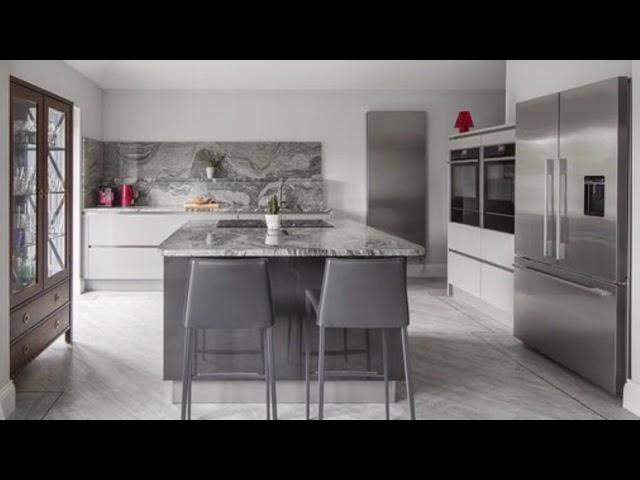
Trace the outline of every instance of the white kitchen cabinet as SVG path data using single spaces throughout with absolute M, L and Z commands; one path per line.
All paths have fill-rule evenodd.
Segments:
M 88 249 L 88 254 L 86 261 L 90 280 L 159 280 L 163 278 L 163 258 L 156 248 L 139 248 L 133 247 L 127 248 L 93 247 Z
M 482 264 L 474 259 L 449 251 L 448 256 L 448 280 L 449 284 L 461 289 L 468 293 L 478 297 L 481 297 L 481 278 Z
M 453 223 L 449 223 L 448 232 L 448 245 L 450 250 L 454 250 L 475 257 L 480 258 L 482 253 L 482 249 L 481 245 L 483 232 L 480 228 L 452 222 Z
M 480 252 L 479 258 L 491 263 L 502 266 L 509 269 L 513 269 L 514 253 L 514 236 L 515 235 L 486 229 L 477 229 L 481 231 Z
M 93 246 L 157 246 L 190 219 L 186 215 L 160 214 L 97 214 L 95 215 L 86 215 L 85 220 L 88 224 L 88 245 Z
M 514 273 L 486 264 L 481 264 L 481 299 L 487 303 L 508 313 L 513 314 L 514 285 Z
M 513 311 L 514 279 L 513 269 L 514 249 L 514 235 L 450 222 L 448 229 L 448 285 L 452 287 L 450 291 L 460 290 L 477 298 L 482 305 L 488 306 L 487 311 L 492 314 L 497 313 L 495 318 L 512 327 Z

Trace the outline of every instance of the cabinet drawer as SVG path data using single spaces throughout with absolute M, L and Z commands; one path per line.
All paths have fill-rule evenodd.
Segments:
M 14 372 L 37 356 L 40 353 L 54 340 L 70 326 L 70 310 L 68 306 L 48 318 L 32 331 L 10 347 L 10 351 L 11 371 Z
M 455 223 L 448 223 L 448 248 L 459 252 L 479 258 L 481 257 L 482 229 L 476 227 Z
M 69 302 L 70 294 L 70 286 L 68 281 L 64 283 L 14 311 L 10 316 L 10 342 L 28 330 L 32 328 L 56 310 Z
M 514 235 L 490 230 L 482 230 L 482 236 L 481 247 L 482 251 L 481 258 L 489 262 L 502 266 L 509 269 L 513 269 L 514 254 Z
M 88 249 L 87 268 L 87 278 L 97 280 L 161 280 L 163 276 L 163 258 L 157 248 L 122 248 L 94 247 Z
M 482 269 L 481 281 L 482 293 L 481 298 L 487 303 L 508 313 L 513 313 L 514 293 L 514 274 L 498 268 L 489 265 L 483 264 Z
M 448 258 L 448 283 L 469 293 L 478 297 L 481 295 L 481 268 L 482 264 L 478 261 L 449 251 Z
M 105 214 L 86 215 L 85 220 L 88 226 L 88 246 L 157 246 L 190 219 L 189 215 L 181 214 Z

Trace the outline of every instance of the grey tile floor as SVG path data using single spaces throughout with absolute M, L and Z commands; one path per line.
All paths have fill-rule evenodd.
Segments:
M 481 312 L 445 295 L 445 282 L 433 280 L 411 280 L 409 287 L 411 318 L 410 337 L 415 378 L 417 415 L 419 419 L 636 419 L 632 414 L 622 409 L 620 401 L 522 345 L 500 324 Z M 70 348 L 61 339 L 21 372 L 15 380 L 18 392 L 15 419 L 178 419 L 180 409 L 170 402 L 170 385 L 161 379 L 162 294 L 100 292 L 84 294 L 76 300 L 76 343 Z M 264 405 L 223 404 L 219 405 L 194 405 L 193 416 L 198 419 L 264 419 Z M 380 405 L 338 404 L 327 405 L 325 415 L 331 419 L 384 419 L 384 407 Z M 304 405 L 281 404 L 278 411 L 282 419 L 304 419 Z M 395 420 L 409 417 L 406 402 L 392 404 L 391 415 Z

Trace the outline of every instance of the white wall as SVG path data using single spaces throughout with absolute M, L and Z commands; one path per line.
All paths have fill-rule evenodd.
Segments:
M 60 60 L 9 60 L 9 73 L 14 76 L 60 96 L 73 102 L 82 112 L 82 135 L 100 139 L 102 134 L 102 96 L 103 90 L 97 85 Z
M 447 213 L 445 209 L 446 192 L 448 137 L 452 132 L 457 112 L 462 109 L 470 109 L 478 127 L 500 124 L 504 122 L 504 90 L 474 91 L 185 91 L 146 91 L 106 90 L 104 94 L 103 137 L 104 141 L 260 141 L 321 141 L 323 145 L 323 167 L 327 205 L 361 221 L 366 217 L 366 112 L 370 110 L 426 110 L 428 118 L 428 217 L 429 264 L 442 264 L 446 262 L 446 233 Z
M 3 183 L 0 189 L 0 234 L 0 396 L 5 391 L 5 395 L 14 395 L 6 389 L 9 382 L 9 287 L 9 229 L 5 226 L 9 225 L 9 193 L 8 188 L 9 168 L 8 148 L 9 86 L 8 61 L 0 59 L 0 177 Z M 10 412 L 0 412 L 0 418 Z M 5 406 L 10 402 L 5 399 Z M 0 403 L 0 410 L 2 410 L 2 403 Z
M 617 76 L 631 76 L 631 60 L 508 60 L 506 66 L 506 123 L 515 123 L 515 103 L 525 100 Z

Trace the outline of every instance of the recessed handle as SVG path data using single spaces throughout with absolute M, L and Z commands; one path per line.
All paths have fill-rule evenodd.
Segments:
M 30 349 L 30 347 L 27 343 L 25 346 L 24 344 L 23 350 L 22 350 L 25 355 L 29 353 Z
M 30 321 L 30 315 L 27 313 L 25 313 L 22 318 L 23 324 L 28 324 Z

